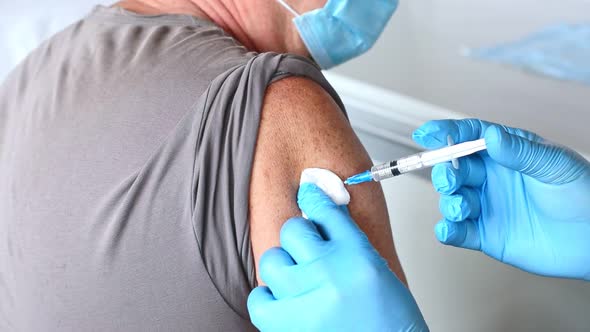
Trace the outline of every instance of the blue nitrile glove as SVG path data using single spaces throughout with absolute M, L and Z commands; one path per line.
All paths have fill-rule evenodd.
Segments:
M 256 287 L 249 296 L 248 307 L 252 322 L 262 331 L 428 331 L 427 326 L 411 294 L 388 267 L 386 262 L 371 245 L 368 239 L 351 218 L 345 206 L 338 206 L 314 184 L 305 183 L 299 188 L 298 199 L 299 208 L 311 219 L 292 218 L 283 225 L 280 236 L 281 248 L 271 248 L 260 259 L 260 276 L 268 287 Z
M 432 169 L 432 179 L 435 189 L 441 194 L 440 209 L 445 219 L 436 225 L 435 232 L 438 240 L 445 244 L 481 251 L 498 260 L 532 273 L 547 276 L 590 280 L 590 163 L 572 150 L 551 144 L 535 134 L 519 129 L 511 128 L 475 119 L 460 120 L 444 120 L 428 122 L 414 132 L 414 140 L 426 148 L 440 148 L 446 145 L 448 134 L 457 143 L 485 137 L 488 150 L 468 157 L 461 158 L 458 170 L 453 168 L 450 163 L 437 165 Z

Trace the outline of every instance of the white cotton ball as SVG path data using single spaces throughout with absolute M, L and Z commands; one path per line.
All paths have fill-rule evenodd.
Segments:
M 300 181 L 300 185 L 303 183 L 312 183 L 316 185 L 320 188 L 338 205 L 348 205 L 350 201 L 350 193 L 347 191 L 343 182 L 338 176 L 329 170 L 317 168 L 310 168 L 304 170 L 301 175 Z M 304 218 L 308 217 L 303 213 Z

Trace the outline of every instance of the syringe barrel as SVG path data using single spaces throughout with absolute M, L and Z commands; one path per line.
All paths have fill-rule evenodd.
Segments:
M 371 173 L 373 180 L 379 182 L 386 179 L 394 177 L 400 174 L 397 168 L 397 161 L 392 161 L 382 164 L 373 166 L 371 169 Z
M 393 161 L 371 167 L 371 174 L 374 180 L 378 182 L 390 178 L 406 173 L 433 166 L 439 163 L 450 161 L 454 159 L 469 155 L 486 149 L 486 144 L 484 139 L 480 139 L 475 141 L 470 141 L 447 147 L 436 150 L 426 151 L 419 153 Z
M 423 166 L 421 159 L 421 154 L 416 154 L 411 156 L 389 162 L 382 164 L 373 166 L 371 170 L 372 176 L 375 181 L 379 182 L 383 180 L 391 178 L 399 175 L 405 173 L 422 168 Z

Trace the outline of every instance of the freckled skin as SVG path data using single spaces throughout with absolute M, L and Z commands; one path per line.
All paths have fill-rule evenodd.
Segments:
M 330 170 L 343 179 L 370 168 L 372 163 L 367 153 L 354 133 L 345 117 L 331 97 L 318 84 L 304 78 L 290 77 L 274 83 L 267 90 L 264 102 L 251 180 L 249 207 L 250 211 L 251 239 L 257 270 L 259 260 L 264 251 L 279 244 L 279 235 L 282 224 L 291 217 L 300 215 L 296 200 L 301 172 L 307 168 L 322 168 Z M 383 191 L 377 182 L 348 187 L 351 197 L 349 209 L 353 218 L 367 235 L 374 246 L 388 262 L 390 267 L 405 284 L 406 280 L 395 251 Z

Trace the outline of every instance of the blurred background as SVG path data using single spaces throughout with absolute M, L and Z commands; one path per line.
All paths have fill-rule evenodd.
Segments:
M 563 23 L 590 23 L 590 1 L 586 0 L 482 0 L 478 1 L 462 0 L 401 0 L 399 9 L 375 48 L 367 54 L 337 68 L 335 72 L 367 82 L 461 113 L 536 131 L 546 137 L 582 151 L 590 152 L 590 138 L 585 131 L 590 120 L 590 86 L 577 83 L 569 83 L 526 73 L 515 68 L 474 60 L 461 56 L 461 50 L 466 47 L 486 47 L 522 38 L 547 26 Z
M 350 113 L 352 124 L 375 160 L 393 159 L 418 150 L 409 138 L 413 129 L 424 121 L 436 118 L 476 117 L 532 130 L 552 140 L 569 146 L 588 156 L 590 152 L 590 138 L 586 130 L 590 119 L 590 86 L 536 75 L 507 66 L 471 59 L 460 54 L 464 49 L 490 46 L 519 39 L 552 24 L 590 22 L 590 1 L 504 0 L 410 0 L 401 2 L 397 13 L 377 45 L 367 54 L 327 73 L 328 77 L 342 96 Z M 431 187 L 427 174 L 403 176 L 384 183 L 397 248 L 411 286 L 432 331 L 590 331 L 590 284 L 578 281 L 551 279 L 533 276 L 493 261 L 482 254 L 441 246 L 435 239 L 432 228 L 441 217 L 438 211 L 438 196 Z M 0 2 L 0 80 L 31 50 L 46 38 L 87 13 L 97 3 L 108 4 L 112 2 L 84 0 L 57 0 L 45 2 L 25 0 L 16 3 Z
M 588 157 L 590 153 L 590 136 L 587 131 L 590 120 L 590 86 L 536 75 L 507 66 L 471 59 L 460 54 L 464 48 L 487 47 L 519 39 L 556 23 L 590 23 L 590 1 L 580 0 L 549 1 L 545 0 L 416 0 L 402 1 L 398 10 L 378 44 L 369 53 L 334 69 L 336 74 L 355 79 L 361 88 L 354 89 L 345 84 L 344 100 L 353 100 L 353 121 L 371 118 L 356 111 L 364 105 L 370 105 L 372 113 L 388 121 L 373 120 L 371 125 L 353 123 L 375 159 L 394 159 L 408 152 L 411 142 L 402 138 L 410 136 L 412 124 L 439 117 L 476 117 L 532 130 L 547 138 L 574 148 Z M 551 279 L 533 276 L 494 261 L 479 253 L 441 246 L 434 237 L 433 226 L 441 218 L 438 208 L 438 198 L 427 177 L 411 175 L 383 182 L 397 248 L 413 292 L 432 331 L 590 331 L 590 283 Z M 364 104 L 358 95 L 373 88 L 377 89 Z M 383 102 L 375 101 L 381 94 Z M 386 115 L 389 111 L 399 115 Z

